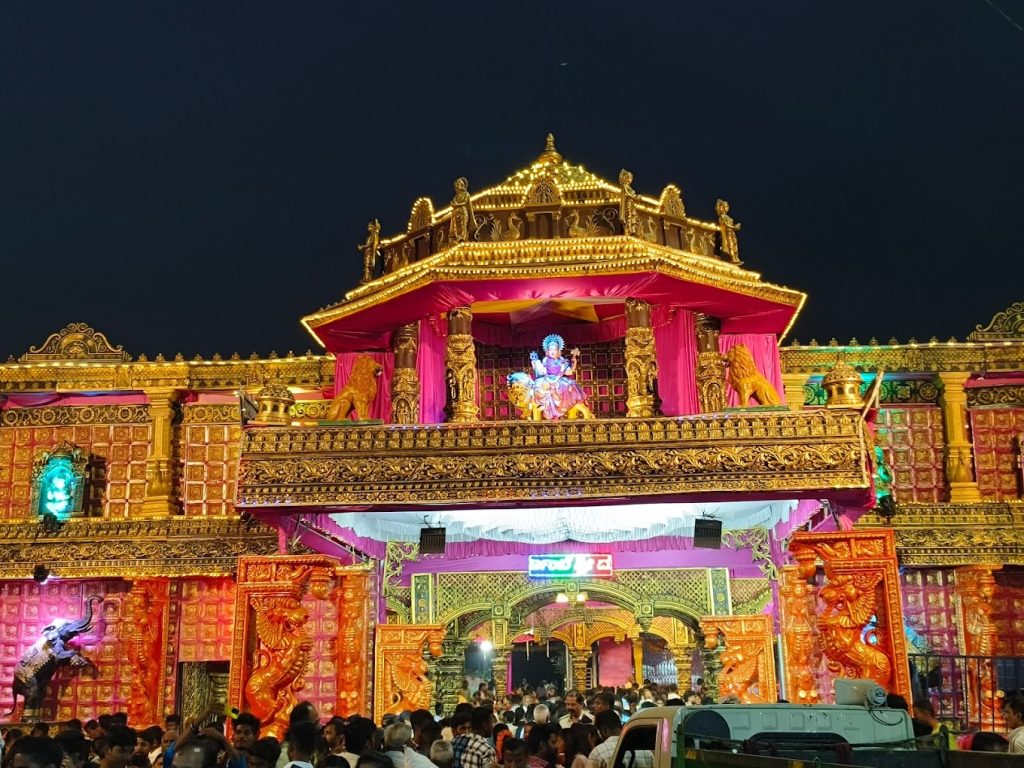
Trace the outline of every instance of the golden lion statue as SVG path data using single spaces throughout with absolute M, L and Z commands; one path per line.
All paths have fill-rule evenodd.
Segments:
M 729 366 L 729 376 L 730 384 L 739 396 L 740 407 L 747 407 L 752 396 L 759 405 L 766 406 L 781 405 L 780 397 L 774 388 L 756 367 L 751 353 L 745 345 L 737 344 L 728 350 L 726 360 Z
M 333 399 L 327 415 L 327 421 L 339 421 L 347 418 L 350 411 L 354 411 L 356 420 L 366 420 L 369 415 L 369 406 L 376 396 L 378 388 L 377 380 L 383 372 L 382 366 L 370 357 L 360 355 L 355 361 L 352 371 L 344 386 Z
M 513 406 L 521 411 L 524 419 L 532 421 L 540 421 L 544 419 L 544 412 L 538 397 L 538 383 L 525 373 L 515 372 L 507 376 L 509 401 Z M 576 403 L 567 412 L 565 418 L 570 420 L 579 419 L 589 420 L 595 418 L 589 407 L 584 403 Z

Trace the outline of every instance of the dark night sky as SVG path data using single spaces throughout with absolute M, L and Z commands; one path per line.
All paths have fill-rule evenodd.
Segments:
M 400 3 L 12 2 L 0 3 L 0 335 L 0 359 L 21 353 L 70 321 L 87 321 L 133 353 L 300 352 L 314 345 L 297 322 L 301 316 L 339 298 L 358 279 L 366 220 L 378 216 L 388 234 L 404 227 L 412 201 L 423 193 L 446 205 L 455 176 L 467 175 L 474 190 L 499 181 L 537 156 L 550 129 L 566 157 L 613 179 L 621 166 L 633 170 L 638 191 L 655 195 L 671 180 L 682 187 L 689 212 L 711 219 L 716 196 L 730 200 L 746 264 L 769 279 L 811 294 L 795 337 L 959 338 L 1013 301 L 1021 299 L 1024 208 L 1024 36 L 982 0 L 787 0 L 783 2 Z M 1024 0 L 993 0 L 1021 20 Z

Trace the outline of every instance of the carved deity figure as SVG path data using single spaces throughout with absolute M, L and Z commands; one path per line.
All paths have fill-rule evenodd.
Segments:
M 741 224 L 733 220 L 729 213 L 729 205 L 727 201 L 720 199 L 716 201 L 716 210 L 720 233 L 720 247 L 722 254 L 728 258 L 732 263 L 737 265 L 742 264 L 739 258 L 738 238 L 735 233 L 741 229 Z
M 998 690 L 996 671 L 991 658 L 996 654 L 997 635 L 998 629 L 991 616 L 996 587 L 992 566 L 981 565 L 962 568 L 957 571 L 957 594 L 960 598 L 962 611 L 965 652 L 970 658 L 968 662 L 968 691 L 972 721 L 978 722 L 983 726 L 990 724 L 1000 725 L 1002 721 L 1002 692 Z
M 465 241 L 469 239 L 469 229 L 474 220 L 471 197 L 468 191 L 468 180 L 464 177 L 459 177 L 454 183 L 455 195 L 451 201 L 450 240 L 454 243 Z
M 639 235 L 641 230 L 637 210 L 637 193 L 632 189 L 633 174 L 627 170 L 622 169 L 619 175 L 620 195 L 620 219 L 622 223 L 624 234 L 631 235 Z
M 535 351 L 530 354 L 532 372 L 534 376 L 532 380 L 523 373 L 513 373 L 508 379 L 511 400 L 523 413 L 524 418 L 531 420 L 557 420 L 563 418 L 578 418 L 591 419 L 593 415 L 587 404 L 586 394 L 575 379 L 575 369 L 579 354 L 579 349 L 573 349 L 571 362 L 562 357 L 565 344 L 564 339 L 555 333 L 544 338 L 543 347 L 546 356 L 541 360 Z
M 832 575 L 818 593 L 825 607 L 817 622 L 829 670 L 843 677 L 873 680 L 888 690 L 892 675 L 892 664 L 889 656 L 865 636 L 874 634 L 869 624 L 876 612 L 876 590 L 882 579 L 882 572 Z
M 818 633 L 812 618 L 812 606 L 814 599 L 812 588 L 796 566 L 788 566 L 782 569 L 782 580 L 779 591 L 782 604 L 782 631 L 785 641 L 785 662 L 791 701 L 795 703 L 817 703 L 819 698 L 816 681 L 816 676 L 821 660 L 821 651 Z
M 364 269 L 362 282 L 368 282 L 372 279 L 378 257 L 381 227 L 378 220 L 375 219 L 368 224 L 368 235 L 363 245 L 359 246 L 359 250 L 362 251 L 364 258 Z
M 162 646 L 164 609 L 167 601 L 160 593 L 159 584 L 136 582 L 125 598 L 122 619 L 117 626 L 125 658 L 129 661 L 134 676 L 128 706 L 130 722 L 143 723 L 155 722 L 158 718 L 157 699 L 159 695 L 160 671 L 162 667 Z
M 57 619 L 43 628 L 41 637 L 26 651 L 15 666 L 12 690 L 14 707 L 6 715 L 12 714 L 17 707 L 17 698 L 20 694 L 24 699 L 26 717 L 37 717 L 52 677 L 60 665 L 68 665 L 75 667 L 95 666 L 93 662 L 67 645 L 71 640 L 92 628 L 93 604 L 103 602 L 103 597 L 91 596 L 86 600 L 86 613 L 82 618 L 72 621 Z
M 327 417 L 329 421 L 339 421 L 348 417 L 350 411 L 354 412 L 356 421 L 369 419 L 369 406 L 376 396 L 378 388 L 378 379 L 383 371 L 383 367 L 369 356 L 359 356 L 354 363 L 352 371 L 344 386 L 331 402 Z
M 740 407 L 747 407 L 752 396 L 758 404 L 764 406 L 779 405 L 781 401 L 777 391 L 756 367 L 751 353 L 745 345 L 737 344 L 729 349 L 726 357 L 729 367 L 729 377 L 730 383 L 739 397 Z
M 305 673 L 312 642 L 307 632 L 308 613 L 297 598 L 285 596 L 252 597 L 258 644 L 253 656 L 252 670 L 244 687 L 246 701 L 249 711 L 261 720 L 261 735 L 283 739 L 289 724 L 289 714 L 298 701 L 296 694 L 305 685 L 301 675 Z

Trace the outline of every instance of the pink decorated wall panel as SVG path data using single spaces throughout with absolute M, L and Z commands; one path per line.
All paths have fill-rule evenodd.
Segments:
M 95 611 L 92 630 L 71 645 L 97 665 L 98 671 L 91 668 L 76 670 L 62 666 L 54 677 L 43 706 L 49 720 L 64 720 L 74 717 L 85 720 L 103 713 L 125 709 L 129 696 L 132 670 L 126 660 L 117 633 L 122 598 L 129 586 L 120 580 L 98 580 L 94 581 L 55 581 L 42 585 L 29 581 L 0 581 L 0 687 L 9 690 L 16 664 L 26 650 L 39 638 L 41 630 L 55 618 L 75 619 L 83 615 L 86 596 L 99 595 L 106 599 Z
M 597 642 L 598 664 L 598 684 L 602 686 L 621 687 L 630 682 L 634 676 L 634 663 L 632 642 L 628 640 L 619 642 L 611 638 L 603 638 Z
M 959 654 L 954 595 L 955 579 L 953 569 L 905 569 L 901 576 L 903 597 L 904 618 L 908 625 L 929 644 L 932 652 L 939 654 Z M 923 649 L 910 647 L 909 653 L 920 653 Z
M 184 479 L 183 500 L 185 513 L 189 515 L 219 515 L 232 514 L 234 510 L 233 504 L 241 429 L 238 424 L 187 424 L 184 433 Z
M 1024 573 L 1019 570 L 1007 570 L 995 572 L 997 588 L 993 601 L 992 618 L 997 628 L 997 639 L 996 656 L 1007 656 L 1024 657 Z
M 944 437 L 941 407 L 930 405 L 885 407 L 879 411 L 876 425 L 877 442 L 883 447 L 893 472 L 896 497 L 898 501 L 935 502 L 946 500 L 944 465 Z
M 1014 441 L 1017 435 L 1024 433 L 1024 408 L 976 408 L 969 411 L 973 438 L 977 479 L 983 498 L 993 500 L 1006 500 L 1019 498 Z
M 304 687 L 297 695 L 300 700 L 312 701 L 325 719 L 335 714 L 337 702 L 337 685 L 336 640 L 339 632 L 338 609 L 335 601 L 321 599 L 308 592 L 304 596 L 302 602 L 309 614 L 308 626 L 313 639 L 313 648 L 309 655 L 308 671 L 303 675 Z
M 177 662 L 223 661 L 230 660 L 234 615 L 235 586 L 230 577 L 218 578 L 185 579 L 171 584 L 171 600 L 173 604 L 180 594 L 179 623 L 177 630 L 178 644 Z
M 151 436 L 151 426 L 147 424 L 119 424 L 113 425 L 53 426 L 39 427 L 5 427 L 0 430 L 0 518 L 23 518 L 29 515 L 32 465 L 37 457 L 64 439 L 106 459 L 107 492 L 104 498 L 103 515 L 110 517 L 126 517 L 140 511 L 146 488 L 146 464 Z

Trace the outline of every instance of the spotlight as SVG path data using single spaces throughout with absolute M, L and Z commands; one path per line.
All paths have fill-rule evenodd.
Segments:
M 479 647 L 483 654 L 489 654 L 493 649 L 493 643 L 489 640 L 485 639 L 479 642 Z
M 32 577 L 37 582 L 44 585 L 50 576 L 50 571 L 44 564 L 37 564 L 34 568 Z

